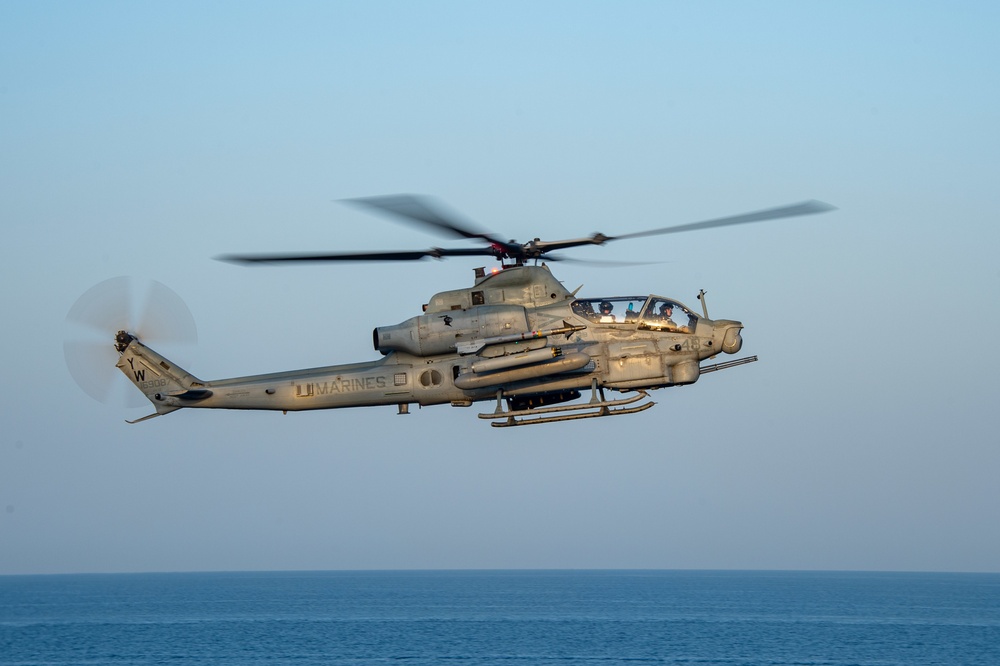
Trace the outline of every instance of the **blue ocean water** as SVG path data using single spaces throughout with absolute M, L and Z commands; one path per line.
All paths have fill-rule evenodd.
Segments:
M 1000 665 L 1000 574 L 657 571 L 438 571 L 432 572 L 299 572 L 21 576 L 0 577 L 0 665 L 181 664 L 460 664 L 464 665 L 581 664 L 869 665 L 873 666 L 937 664 Z

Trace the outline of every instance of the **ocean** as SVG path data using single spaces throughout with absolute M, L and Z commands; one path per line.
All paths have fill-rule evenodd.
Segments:
M 906 666 L 929 664 L 1000 666 L 1000 574 L 674 571 L 512 571 L 290 572 L 0 576 L 0 665 L 195 664 L 253 664 L 309 666 L 323 664 L 459 664 L 463 666 L 541 664 L 615 664 Z

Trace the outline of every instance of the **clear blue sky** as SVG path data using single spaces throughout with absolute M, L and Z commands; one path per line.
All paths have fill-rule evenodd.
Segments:
M 0 437 L 0 573 L 281 569 L 456 568 L 734 568 L 1000 571 L 998 390 L 1000 151 L 998 6 L 994 3 L 828 2 L 703 3 L 699 2 L 0 3 L 0 217 L 3 221 L 2 430 Z M 200 328 L 191 371 L 206 379 L 373 359 L 370 330 L 409 318 L 437 291 L 470 285 L 475 261 L 245 269 L 211 260 L 220 253 L 423 248 L 449 242 L 336 203 L 337 199 L 399 192 L 433 194 L 496 234 L 521 240 L 632 232 L 817 198 L 841 208 L 830 215 L 579 249 L 574 257 L 668 262 L 619 270 L 559 264 L 557 276 L 590 295 L 660 293 L 691 304 L 704 287 L 712 316 L 745 322 L 745 351 L 761 361 L 655 394 L 656 408 L 633 417 L 510 430 L 489 429 L 471 410 L 437 406 L 400 418 L 390 407 L 291 414 L 185 411 L 131 427 L 122 421 L 149 411 L 99 404 L 80 391 L 66 371 L 62 350 L 65 314 L 85 289 L 117 274 L 160 280 L 184 297 Z

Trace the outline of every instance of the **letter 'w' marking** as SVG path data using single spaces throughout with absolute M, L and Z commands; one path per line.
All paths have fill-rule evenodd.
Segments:
M 141 369 L 143 370 L 138 370 L 134 371 L 134 373 L 136 381 L 144 381 L 145 371 L 145 369 Z

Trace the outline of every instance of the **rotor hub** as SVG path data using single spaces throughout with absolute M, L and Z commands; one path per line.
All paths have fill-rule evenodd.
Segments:
M 132 341 L 136 340 L 135 336 L 123 330 L 119 330 L 115 337 L 115 349 L 121 354 L 123 354 Z

